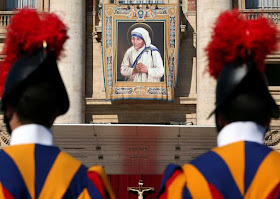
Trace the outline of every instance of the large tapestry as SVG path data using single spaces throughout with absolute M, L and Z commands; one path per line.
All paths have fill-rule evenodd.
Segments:
M 176 84 L 178 66 L 180 21 L 179 16 L 179 4 L 151 5 L 137 5 L 139 6 L 127 5 L 103 4 L 102 17 L 103 25 L 102 30 L 103 60 L 104 78 L 107 100 L 126 99 L 143 99 L 166 100 L 170 101 L 174 100 L 174 91 Z

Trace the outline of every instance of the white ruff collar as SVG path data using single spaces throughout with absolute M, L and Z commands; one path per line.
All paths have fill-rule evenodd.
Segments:
M 264 127 L 259 125 L 254 122 L 247 121 L 245 122 L 234 122 L 227 125 L 219 132 L 219 134 L 217 138 L 217 142 L 218 146 L 222 146 L 236 142 L 241 141 L 249 141 L 258 143 L 262 144 L 264 143 L 263 139 L 266 131 Z
M 30 144 L 39 144 L 43 145 L 52 146 L 53 144 L 53 135 L 50 129 L 47 128 L 41 125 L 35 124 L 26 124 L 28 125 L 24 125 L 20 126 L 12 131 L 10 145 Z

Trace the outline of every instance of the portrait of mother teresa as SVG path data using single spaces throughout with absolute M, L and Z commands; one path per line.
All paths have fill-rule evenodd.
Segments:
M 124 76 L 126 81 L 141 82 L 160 82 L 161 78 L 164 74 L 164 70 L 162 58 L 159 51 L 155 46 L 151 44 L 151 39 L 148 31 L 142 27 L 138 27 L 131 31 L 131 40 L 132 46 L 126 52 L 123 58 L 121 65 L 120 71 L 123 77 Z

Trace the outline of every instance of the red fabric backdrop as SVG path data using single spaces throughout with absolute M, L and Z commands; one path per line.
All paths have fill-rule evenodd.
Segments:
M 155 199 L 160 187 L 160 183 L 162 178 L 162 175 L 108 175 L 111 184 L 113 189 L 116 196 L 116 198 L 125 199 L 137 199 L 138 197 L 137 192 L 135 192 L 127 191 L 127 187 L 136 187 L 140 186 L 138 184 L 139 180 L 143 180 L 144 186 L 145 187 L 154 187 L 155 191 L 153 192 L 144 192 L 144 199 Z

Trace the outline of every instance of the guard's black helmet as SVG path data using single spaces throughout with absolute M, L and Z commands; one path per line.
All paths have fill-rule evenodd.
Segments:
M 40 82 L 45 82 L 53 89 L 52 91 L 56 93 L 57 103 L 56 105 L 57 109 L 57 115 L 61 115 L 66 113 L 69 107 L 69 101 L 68 96 L 57 66 L 56 59 L 54 52 L 47 52 L 42 49 L 42 50 L 36 52 L 30 56 L 25 56 L 18 60 L 11 68 L 6 79 L 4 90 L 2 97 L 2 105 L 1 109 L 5 110 L 8 102 L 13 96 L 18 96 L 17 93 L 24 91 L 24 89 L 32 85 L 37 84 Z
M 255 63 L 251 62 L 252 63 L 232 63 L 228 64 L 221 72 L 218 79 L 216 90 L 216 107 L 215 111 L 216 115 L 223 113 L 227 118 L 228 122 L 241 121 L 254 121 L 260 124 L 264 124 L 268 120 L 271 118 L 278 118 L 280 114 L 279 108 L 270 94 L 267 85 L 265 75 L 257 70 L 257 67 Z
M 7 28 L 7 33 L 4 48 L 4 52 L 6 56 L 3 63 L 0 68 L 0 93 L 2 94 L 1 101 L 1 109 L 5 111 L 8 103 L 11 100 L 15 101 L 15 96 L 19 98 L 26 88 L 35 85 L 43 83 L 49 87 L 55 95 L 56 103 L 56 115 L 61 115 L 67 112 L 69 105 L 69 99 L 61 77 L 57 65 L 57 60 L 61 52 L 63 45 L 68 38 L 67 33 L 67 29 L 65 25 L 55 14 L 49 13 L 43 13 L 38 15 L 36 11 L 27 9 L 23 9 L 13 15 L 11 22 Z

